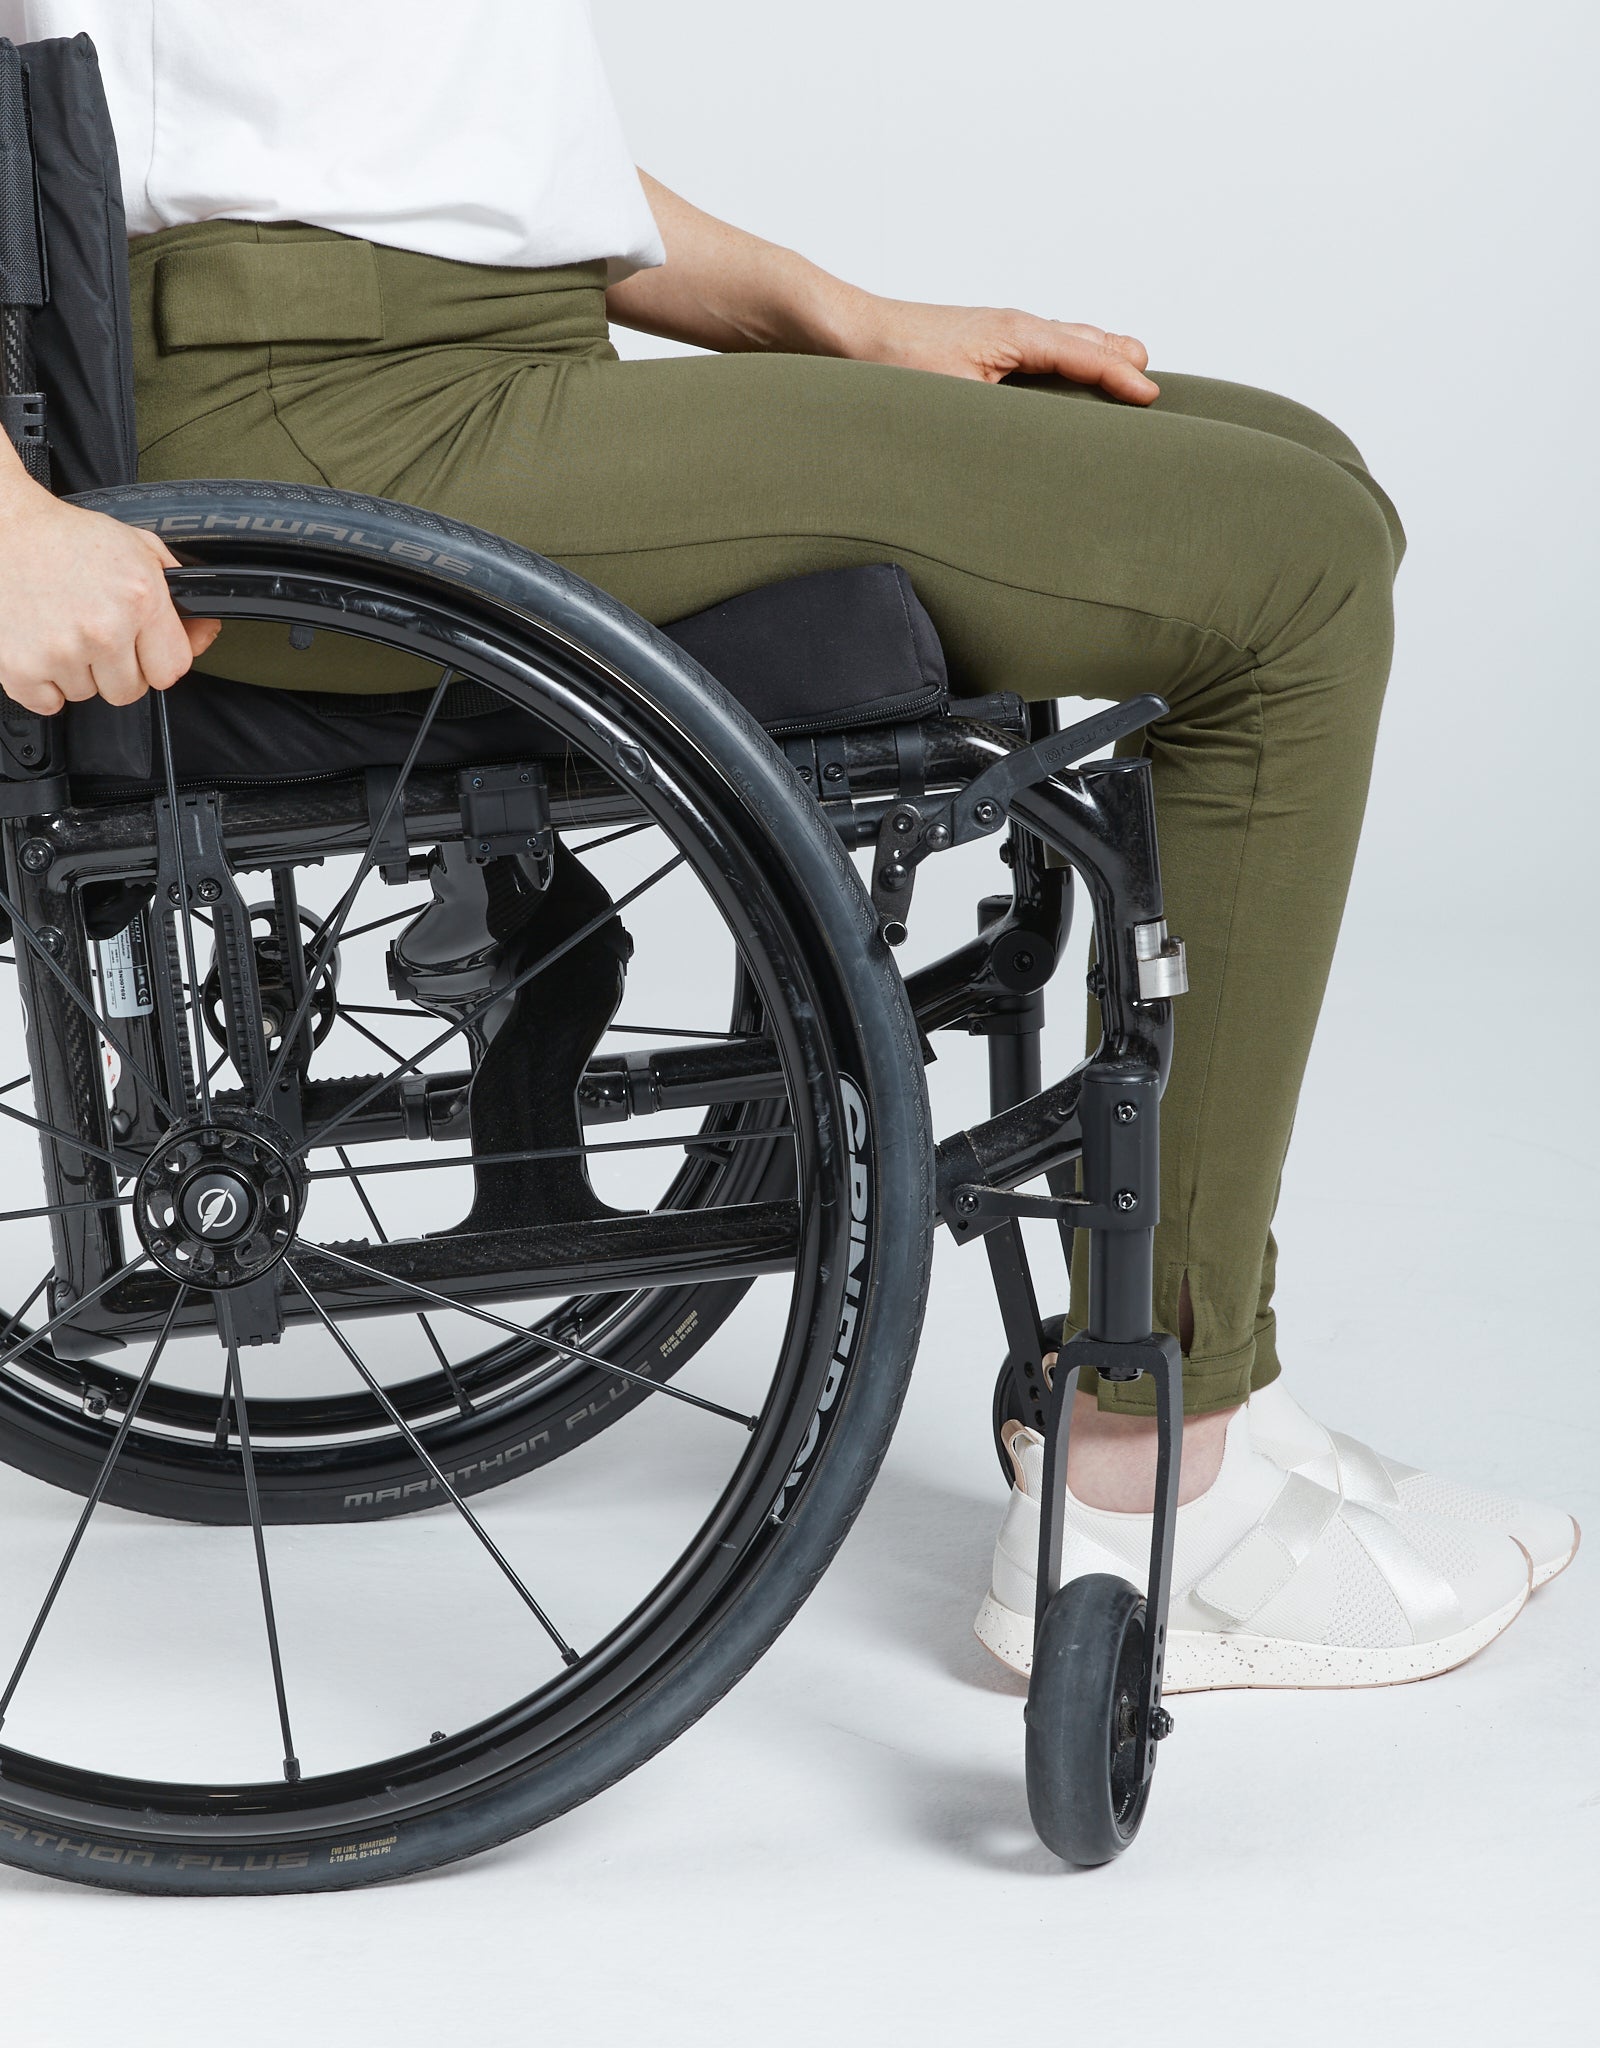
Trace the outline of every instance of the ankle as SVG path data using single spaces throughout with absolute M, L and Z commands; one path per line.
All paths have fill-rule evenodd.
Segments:
M 1123 1513 L 1151 1513 L 1154 1504 L 1158 1442 L 1157 1422 L 1152 1418 L 1101 1412 L 1095 1396 L 1079 1392 L 1075 1400 L 1068 1451 L 1068 1486 L 1074 1498 L 1087 1507 Z M 1179 1499 L 1185 1505 L 1209 1491 L 1220 1471 L 1228 1425 L 1236 1409 L 1185 1419 Z

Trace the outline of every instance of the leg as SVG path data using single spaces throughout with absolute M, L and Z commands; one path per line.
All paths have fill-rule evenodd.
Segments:
M 761 583 L 826 567 L 896 559 L 915 577 L 964 688 L 1122 697 L 1159 689 L 1173 709 L 1150 738 L 1172 922 L 1189 940 L 1192 984 L 1166 1109 L 1157 1321 L 1175 1329 L 1186 1275 L 1196 1319 L 1185 1393 L 1190 1412 L 1233 1406 L 1250 1391 L 1271 1206 L 1355 849 L 1388 657 L 1395 540 L 1384 506 L 1335 430 L 1326 451 L 1224 416 L 1226 388 L 1184 384 L 1152 412 L 837 361 L 756 356 L 618 364 L 606 348 L 598 278 L 588 288 L 593 334 L 583 339 L 579 285 L 510 295 L 506 279 L 378 250 L 390 331 L 380 343 L 275 348 L 254 385 L 231 350 L 145 351 L 140 368 L 164 436 L 145 458 L 151 474 L 268 473 L 290 445 L 318 476 L 472 520 L 565 562 L 651 618 L 671 619 Z M 222 224 L 183 239 L 267 235 Z M 187 420 L 177 386 L 200 393 Z

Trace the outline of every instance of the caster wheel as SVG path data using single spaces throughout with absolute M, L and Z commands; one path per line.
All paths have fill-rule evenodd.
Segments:
M 1137 1703 L 1145 1636 L 1145 1597 L 1119 1578 L 1101 1573 L 1070 1581 L 1049 1603 L 1038 1638 L 1026 1711 L 1026 1774 L 1031 1815 L 1039 1837 L 1061 1860 L 1080 1866 L 1103 1865 L 1121 1854 L 1138 1834 L 1150 1788 L 1143 1776 L 1137 1736 Z
M 1033 1367 L 1019 1367 L 1009 1356 L 1001 1367 L 995 1387 L 992 1417 L 994 1444 L 1007 1487 L 1013 1485 L 1015 1474 L 1002 1438 L 1003 1427 L 1009 1421 L 1019 1421 L 1042 1434 L 1045 1430 L 1049 1388 L 1042 1375 Z M 1064 1317 L 1054 1319 L 1058 1328 Z

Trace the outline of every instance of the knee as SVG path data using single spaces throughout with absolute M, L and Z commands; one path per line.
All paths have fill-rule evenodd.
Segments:
M 1252 641 L 1256 687 L 1270 694 L 1308 692 L 1328 705 L 1336 697 L 1345 708 L 1335 722 L 1373 717 L 1386 685 L 1393 642 L 1393 590 L 1397 549 L 1384 508 L 1374 493 L 1342 466 L 1299 448 L 1276 464 L 1270 486 L 1262 490 L 1256 509 L 1257 528 L 1271 550 L 1270 595 Z

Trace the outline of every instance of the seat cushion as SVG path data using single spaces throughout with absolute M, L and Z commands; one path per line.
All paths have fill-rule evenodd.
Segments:
M 948 681 L 938 635 L 901 568 L 874 565 L 795 579 L 742 595 L 664 629 L 777 737 L 807 735 L 937 716 L 948 704 Z M 196 673 L 179 685 L 171 701 L 176 772 L 186 781 L 258 782 L 347 772 L 404 760 L 427 696 L 420 690 L 381 697 L 269 688 Z M 69 772 L 81 784 L 149 785 L 155 780 L 148 703 L 118 711 L 100 701 L 68 707 Z M 529 751 L 527 720 L 480 685 L 453 685 L 424 747 L 423 763 L 436 766 Z

